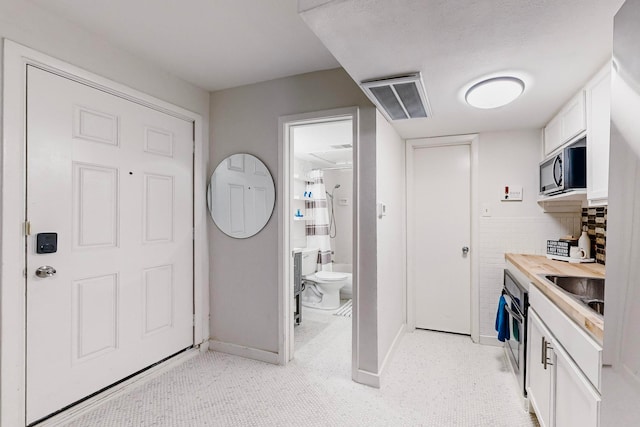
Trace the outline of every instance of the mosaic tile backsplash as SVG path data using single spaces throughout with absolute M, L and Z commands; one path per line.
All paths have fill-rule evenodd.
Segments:
M 586 208 L 583 208 L 582 213 L 582 226 L 588 226 L 588 234 L 591 240 L 591 253 L 595 254 L 596 262 L 602 264 L 606 264 L 606 239 L 607 217 L 607 207 Z

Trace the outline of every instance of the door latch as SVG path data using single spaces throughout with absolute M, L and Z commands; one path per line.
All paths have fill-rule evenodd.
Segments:
M 57 270 L 53 267 L 44 265 L 36 269 L 35 274 L 37 277 L 42 278 L 47 278 L 55 276 Z

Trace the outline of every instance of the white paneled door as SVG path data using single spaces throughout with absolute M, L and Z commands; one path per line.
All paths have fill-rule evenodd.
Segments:
M 413 170 L 412 195 L 414 210 L 412 214 L 414 235 L 412 252 L 413 264 L 413 284 L 415 291 L 415 320 L 417 328 L 465 334 L 470 334 L 470 258 L 469 254 L 470 234 L 470 145 L 453 145 L 447 146 L 416 148 L 413 152 Z
M 27 422 L 31 423 L 110 385 L 193 344 L 193 192 L 192 188 L 193 136 L 191 123 L 29 65 L 27 75 L 27 218 L 31 226 L 26 252 L 27 335 L 26 372 Z M 38 253 L 38 233 L 57 233 L 57 252 Z M 51 251 L 51 245 L 43 244 L 41 250 Z

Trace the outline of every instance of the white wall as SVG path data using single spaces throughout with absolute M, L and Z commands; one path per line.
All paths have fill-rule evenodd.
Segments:
M 333 203 L 337 232 L 335 238 L 330 239 L 331 244 L 331 248 L 334 252 L 333 259 L 334 263 L 341 264 L 352 264 L 353 224 L 353 173 L 352 169 L 343 169 L 339 170 L 325 170 L 324 173 L 326 189 L 330 194 L 336 183 L 341 186 L 334 191 L 334 199 Z M 346 199 L 348 204 L 345 206 L 339 203 L 340 199 Z M 331 212 L 329 208 L 329 216 Z M 331 202 L 327 196 L 328 201 Z
M 377 147 L 377 197 L 379 202 L 385 202 L 387 209 L 387 215 L 378 219 L 377 231 L 378 237 L 377 245 L 378 309 L 378 369 L 382 369 L 386 358 L 390 351 L 395 338 L 406 323 L 406 229 L 405 144 L 393 128 L 378 111 L 376 115 L 377 131 L 376 139 Z
M 18 0 L 1 0 L 0 5 L 0 38 L 6 38 L 99 75 L 199 114 L 203 121 L 201 140 L 208 141 L 209 122 L 209 93 L 157 68 L 154 64 L 147 62 L 81 27 L 43 10 L 30 1 Z M 2 423 L 15 416 L 19 420 L 24 414 L 17 414 L 18 409 L 14 403 L 12 390 L 2 390 Z M 208 336 L 208 308 L 209 290 L 206 285 L 202 295 L 195 295 L 206 306 L 203 313 L 204 333 Z M 203 222 L 206 212 L 196 212 L 196 219 Z M 3 50 L 0 54 L 0 74 L 3 69 Z M 208 145 L 204 144 L 204 157 L 208 160 Z M 208 272 L 200 271 L 200 275 L 208 279 Z M 201 256 L 208 257 L 208 254 L 196 253 L 196 257 Z M 18 425 L 18 422 L 6 422 L 7 425 Z M 12 403 L 10 407 L 3 407 L 8 402 Z
M 20 0 L 1 0 L 0 5 L 0 37 L 7 38 L 47 54 L 164 100 L 201 114 L 205 123 L 204 132 L 208 132 L 209 93 L 158 68 L 154 65 L 92 33 L 80 26 L 42 9 L 31 2 Z
M 541 153 L 541 133 L 539 129 L 529 130 L 488 133 L 479 134 L 478 164 L 478 203 L 473 214 L 479 216 L 479 240 L 476 248 L 479 259 L 479 289 L 480 341 L 486 343 L 497 343 L 494 327 L 498 301 L 503 282 L 504 256 L 505 252 L 539 254 L 546 254 L 546 239 L 556 239 L 567 234 L 577 235 L 580 230 L 581 214 L 546 214 L 537 203 L 538 169 Z M 523 189 L 523 202 L 505 202 L 501 201 L 505 185 L 521 185 Z M 481 217 L 481 211 L 484 206 L 489 206 L 491 213 L 491 217 Z
M 265 163 L 273 176 L 277 178 L 278 156 L 278 118 L 282 116 L 345 107 L 358 106 L 360 135 L 358 161 L 361 167 L 358 171 L 359 199 L 362 214 L 359 219 L 361 230 L 375 230 L 375 110 L 361 90 L 341 68 L 295 76 L 216 92 L 211 94 L 211 162 L 212 168 L 230 154 L 245 152 L 255 155 Z M 276 353 L 278 349 L 278 236 L 277 217 L 282 205 L 282 195 L 277 195 L 275 211 L 266 227 L 252 238 L 240 240 L 230 238 L 213 226 L 210 233 L 211 249 L 211 336 L 214 341 Z M 359 296 L 360 334 L 358 368 L 368 372 L 377 372 L 376 278 L 374 265 L 366 261 L 375 257 L 375 231 L 359 234 L 362 259 L 358 267 L 359 281 L 364 284 Z
M 640 43 L 640 33 L 638 29 L 638 17 L 640 13 L 640 1 L 627 0 L 615 17 L 612 77 L 611 120 L 607 234 L 607 255 L 605 297 L 604 363 L 612 365 L 602 369 L 602 398 L 600 423 L 604 427 L 638 425 L 640 418 L 640 336 L 637 329 L 640 324 L 640 245 L 640 130 L 637 113 L 640 108 L 640 62 L 638 62 L 637 47 Z
M 209 93 L 166 72 L 132 54 L 77 25 L 50 13 L 28 1 L 18 0 L 1 0 L 0 5 L 0 38 L 6 38 L 89 71 L 199 114 L 202 118 L 202 141 L 209 141 Z M 209 300 L 209 290 L 206 286 L 205 292 L 199 298 L 205 301 Z M 196 219 L 204 221 L 205 212 L 196 213 Z M 208 324 L 208 309 L 203 314 L 203 324 Z M 208 145 L 204 143 L 204 157 L 208 158 Z M 2 72 L 3 50 L 0 56 L 0 77 Z M 208 277 L 208 272 L 201 272 L 202 277 Z M 195 254 L 206 258 L 209 254 Z

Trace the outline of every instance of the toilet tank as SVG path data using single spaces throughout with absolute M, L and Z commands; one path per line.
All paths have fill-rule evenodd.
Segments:
M 316 272 L 317 267 L 317 263 L 318 249 L 310 248 L 301 248 L 302 256 L 302 274 L 303 276 L 312 274 Z

